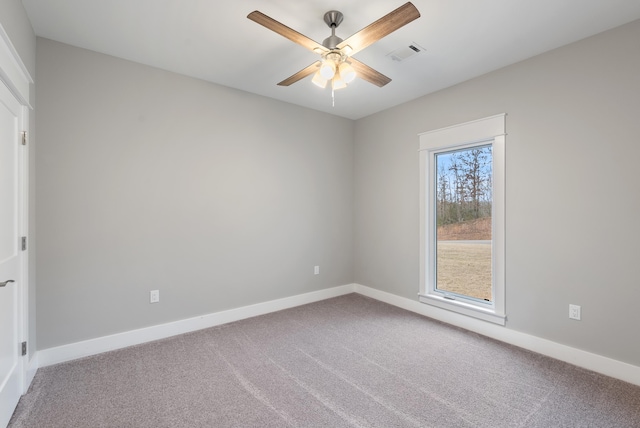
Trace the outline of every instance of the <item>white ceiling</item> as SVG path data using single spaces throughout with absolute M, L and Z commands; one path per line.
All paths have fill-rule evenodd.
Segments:
M 640 0 L 412 0 L 421 17 L 353 56 L 394 80 L 382 89 L 358 78 L 346 88 L 335 93 L 335 107 L 332 107 L 331 90 L 318 88 L 307 78 L 285 88 L 275 84 L 314 62 L 317 55 L 246 18 L 251 11 L 258 10 L 320 43 L 331 34 L 323 19 L 324 12 L 335 9 L 344 13 L 344 20 L 335 33 L 344 39 L 403 4 L 405 0 L 122 0 L 22 0 L 37 35 L 46 38 L 145 64 L 351 119 L 357 119 L 634 20 L 640 19 Z M 394 62 L 386 55 L 414 42 L 426 50 L 402 62 Z

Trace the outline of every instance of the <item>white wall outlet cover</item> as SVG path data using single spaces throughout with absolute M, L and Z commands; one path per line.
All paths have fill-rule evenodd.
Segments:
M 151 290 L 150 293 L 150 303 L 155 303 L 159 302 L 159 290 Z
M 314 274 L 317 275 L 319 274 L 319 270 L 320 270 L 319 266 L 314 266 Z
M 571 319 L 580 320 L 581 318 L 581 307 L 578 305 L 569 304 L 569 318 Z

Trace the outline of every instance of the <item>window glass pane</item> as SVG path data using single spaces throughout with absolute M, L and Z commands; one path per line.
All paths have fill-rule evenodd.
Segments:
M 436 290 L 485 301 L 492 301 L 492 220 L 492 145 L 486 145 L 435 154 L 436 194 Z

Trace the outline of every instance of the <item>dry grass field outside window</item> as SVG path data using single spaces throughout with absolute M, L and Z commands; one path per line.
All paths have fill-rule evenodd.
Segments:
M 467 222 L 458 223 L 439 227 L 437 233 L 438 238 L 437 249 L 437 286 L 439 290 L 460 294 L 484 300 L 492 300 L 491 289 L 492 280 L 491 261 L 491 218 L 483 218 Z

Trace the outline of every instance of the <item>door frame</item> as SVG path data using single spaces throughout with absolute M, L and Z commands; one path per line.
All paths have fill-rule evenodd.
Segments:
M 20 264 L 20 280 L 21 284 L 18 290 L 18 300 L 17 304 L 18 316 L 18 337 L 20 342 L 28 341 L 29 329 L 29 250 L 33 243 L 29 241 L 29 143 L 21 147 L 19 157 L 21 180 L 20 194 L 18 200 L 20 207 L 19 229 L 22 236 L 27 237 L 27 250 L 21 251 Z M 30 101 L 30 85 L 34 83 L 32 78 L 5 30 L 0 23 L 0 84 L 4 84 L 22 106 L 22 122 L 19 126 L 21 131 L 27 133 L 27 141 L 29 133 L 29 113 L 32 108 Z M 37 368 L 37 360 L 32 361 L 36 351 L 27 345 L 27 354 L 21 357 L 19 366 L 21 394 L 26 393 Z

